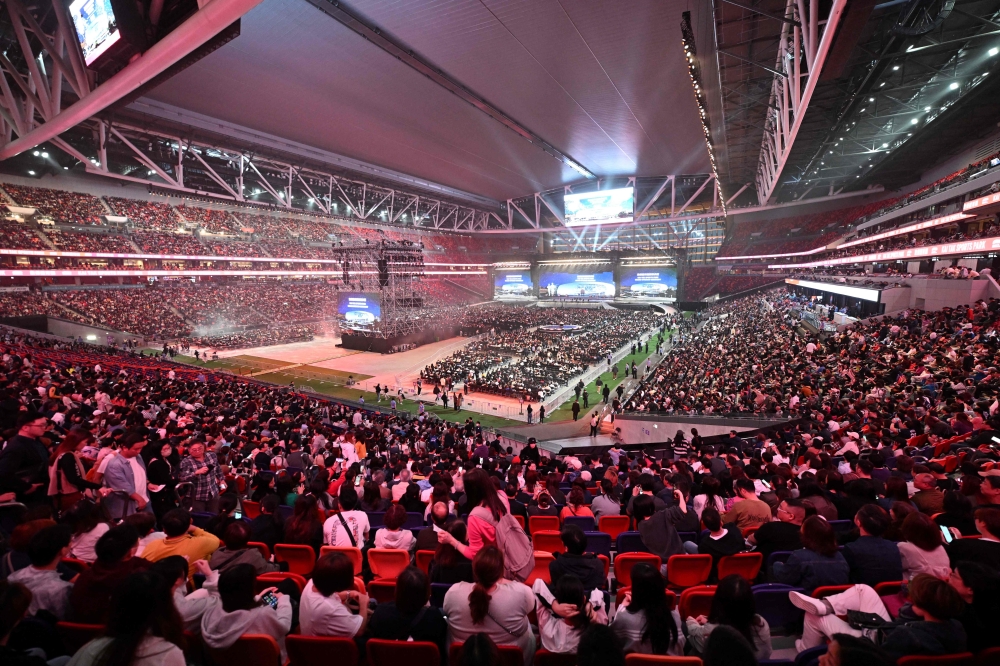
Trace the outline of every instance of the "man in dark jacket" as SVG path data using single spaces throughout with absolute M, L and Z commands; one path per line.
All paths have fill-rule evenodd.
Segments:
M 642 542 L 650 552 L 660 557 L 664 568 L 670 556 L 684 553 L 683 545 L 677 531 L 670 522 L 666 511 L 657 511 L 653 496 L 641 494 L 633 498 L 633 513 Z
M 755 550 L 763 555 L 765 566 L 772 553 L 782 551 L 793 551 L 802 547 L 800 532 L 802 523 L 806 517 L 806 508 L 803 502 L 797 499 L 787 499 L 779 504 L 777 512 L 778 520 L 761 525 L 754 533 L 749 536 L 748 541 L 755 546 Z M 761 571 L 766 575 L 766 565 Z
M 0 494 L 11 492 L 16 493 L 17 501 L 32 506 L 48 503 L 47 489 L 48 481 L 48 463 L 49 453 L 45 446 L 39 439 L 45 432 L 48 426 L 48 420 L 42 415 L 33 411 L 21 413 L 17 420 L 18 434 L 11 438 L 0 453 Z
M 566 525 L 561 532 L 561 539 L 568 552 L 561 554 L 556 554 L 555 558 L 549 565 L 551 584 L 553 588 L 561 576 L 571 574 L 579 578 L 588 594 L 590 590 L 607 587 L 603 563 L 593 553 L 585 553 L 588 541 L 586 535 L 582 529 L 575 525 Z
M 260 515 L 253 519 L 250 524 L 251 534 L 251 540 L 264 543 L 273 551 L 275 545 L 283 538 L 284 526 L 279 514 L 275 515 L 281 502 L 279 498 L 274 492 L 263 496 L 260 505 Z
M 868 504 L 861 507 L 856 516 L 854 521 L 861 535 L 858 539 L 845 545 L 843 554 L 850 567 L 850 582 L 858 584 L 864 584 L 873 587 L 880 582 L 901 580 L 902 576 L 902 567 L 901 558 L 897 544 L 881 537 L 890 525 L 890 518 L 887 512 L 878 505 Z
M 432 505 L 430 513 L 431 525 L 422 529 L 417 535 L 415 551 L 426 550 L 436 551 L 438 544 L 438 532 L 445 530 L 455 518 L 449 514 L 448 507 L 444 502 L 437 502 Z

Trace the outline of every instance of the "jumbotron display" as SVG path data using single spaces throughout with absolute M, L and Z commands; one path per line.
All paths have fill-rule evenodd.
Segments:
M 376 294 L 341 292 L 338 298 L 338 313 L 343 322 L 343 326 L 350 329 L 363 330 L 371 327 L 381 319 L 381 308 L 379 298 Z
M 497 298 L 505 298 L 528 297 L 532 296 L 533 288 L 533 284 L 530 271 L 525 270 L 523 271 L 502 271 L 496 273 L 494 283 L 495 288 L 494 295 Z
M 564 199 L 564 222 L 567 227 L 597 224 L 604 222 L 632 220 L 634 213 L 634 187 L 623 188 L 576 194 L 565 194 Z
M 597 298 L 614 298 L 616 290 L 612 271 L 598 272 L 558 272 L 542 269 L 539 280 L 539 296 L 551 298 L 570 298 L 574 297 Z
M 657 266 L 655 267 L 623 267 L 620 276 L 620 297 L 625 298 L 675 298 L 677 293 L 677 272 L 675 266 Z
M 121 36 L 114 13 L 109 0 L 78 0 L 70 5 L 69 9 L 77 34 L 78 39 L 87 65 L 92 65 L 100 55 L 113 45 L 118 42 Z

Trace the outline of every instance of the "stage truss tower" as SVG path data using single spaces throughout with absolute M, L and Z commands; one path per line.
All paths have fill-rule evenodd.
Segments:
M 381 305 L 381 319 L 369 329 L 349 329 L 352 334 L 368 337 L 391 339 L 408 335 L 425 327 L 424 309 L 426 296 L 423 281 L 425 270 L 422 246 L 408 241 L 394 241 L 380 240 L 359 245 L 333 248 L 334 255 L 340 257 L 343 274 L 343 290 L 375 295 L 379 297 Z M 346 330 L 345 322 L 339 321 L 340 326 Z

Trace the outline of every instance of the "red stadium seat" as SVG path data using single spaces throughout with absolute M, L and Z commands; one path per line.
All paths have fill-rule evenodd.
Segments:
M 367 643 L 368 662 L 370 666 L 400 666 L 404 664 L 408 666 L 440 666 L 440 654 L 436 644 L 429 642 L 405 641 L 397 641 L 377 639 L 370 639 Z
M 360 548 L 352 547 L 326 546 L 322 546 L 320 550 L 320 557 L 333 552 L 339 552 L 345 554 L 351 560 L 354 565 L 354 573 L 356 576 L 361 574 L 363 566 L 363 555 Z
M 658 570 L 661 565 L 661 561 L 658 556 L 648 553 L 621 553 L 615 557 L 614 564 L 614 572 L 615 578 L 619 586 L 627 587 L 631 586 L 631 570 L 636 564 L 643 563 L 649 564 Z
M 708 580 L 711 570 L 713 560 L 711 555 L 674 555 L 669 558 L 667 564 L 667 581 L 669 585 L 678 588 L 683 588 L 701 584 Z
M 532 536 L 539 531 L 553 531 L 557 532 L 561 529 L 560 519 L 556 516 L 529 516 L 529 530 Z
M 315 566 L 316 557 L 315 552 L 312 547 L 307 545 L 285 544 L 276 544 L 274 551 L 276 561 L 283 561 L 288 562 L 290 572 L 303 576 L 309 576 L 312 572 Z
M 559 531 L 551 531 L 545 530 L 543 531 L 537 531 L 532 534 L 532 542 L 534 550 L 552 553 L 566 553 L 566 548 L 561 539 Z
M 734 555 L 721 557 L 718 563 L 718 577 L 720 580 L 729 575 L 736 574 L 741 575 L 749 581 L 753 582 L 760 570 L 763 563 L 763 557 L 762 553 L 752 552 L 754 553 L 739 553 Z
M 410 564 L 409 552 L 402 550 L 373 548 L 368 551 L 368 561 L 372 572 L 377 578 L 394 579 Z
M 259 634 L 244 634 L 230 647 L 221 649 L 208 647 L 207 652 L 216 666 L 280 666 L 281 661 L 280 649 L 274 638 L 269 635 Z
M 709 616 L 713 599 L 716 591 L 716 586 L 699 586 L 685 589 L 681 594 L 679 604 L 679 613 L 683 621 L 690 617 L 697 617 L 701 615 Z

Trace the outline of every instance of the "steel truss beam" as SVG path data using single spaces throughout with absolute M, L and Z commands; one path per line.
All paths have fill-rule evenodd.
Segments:
M 46 32 L 21 0 L 5 0 L 13 33 L 21 52 L 22 71 L 4 54 L 0 59 L 0 108 L 0 160 L 4 160 L 52 139 L 92 117 L 162 73 L 207 42 L 258 4 L 262 0 L 214 0 L 206 4 L 175 29 L 99 87 L 93 88 L 65 3 L 52 0 L 42 0 L 42 7 L 34 11 L 47 12 L 51 9 L 56 21 L 52 33 Z M 63 109 L 64 94 L 71 92 L 70 105 Z M 10 88 L 8 76 L 16 85 Z M 71 90 L 63 90 L 64 81 Z
M 756 180 L 759 201 L 763 206 L 770 200 L 779 182 L 818 82 L 841 17 L 846 7 L 847 0 L 834 0 L 827 16 L 821 16 L 818 0 L 787 0 L 784 18 L 798 21 L 800 25 L 786 22 L 783 26 L 775 69 L 784 74 L 774 77 L 771 90 L 770 107 L 762 144 Z
M 496 212 L 399 189 L 361 179 L 322 171 L 312 167 L 288 162 L 130 125 L 94 117 L 88 124 L 91 143 L 85 146 L 73 144 L 62 138 L 55 138 L 52 143 L 85 165 L 87 172 L 190 194 L 244 203 L 269 203 L 281 209 L 350 217 L 375 223 L 398 223 L 407 215 L 416 226 L 451 231 L 477 231 L 487 229 L 492 218 L 500 220 Z

